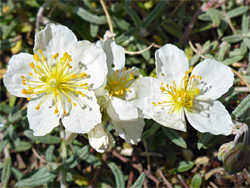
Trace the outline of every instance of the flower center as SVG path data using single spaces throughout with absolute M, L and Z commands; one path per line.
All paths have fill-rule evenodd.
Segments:
M 167 113 L 172 113 L 179 110 L 184 107 L 188 110 L 192 109 L 194 97 L 200 94 L 200 89 L 198 88 L 197 87 L 200 82 L 202 78 L 201 76 L 196 76 L 192 75 L 191 77 L 188 77 L 188 72 L 186 72 L 179 86 L 177 86 L 175 81 L 173 81 L 173 85 L 171 86 L 170 87 L 167 83 L 164 87 L 163 83 L 161 83 L 162 86 L 160 87 L 161 93 L 168 95 L 168 100 L 160 102 L 153 102 L 154 105 L 157 106 L 165 107 L 170 106 L 169 112 Z
M 35 109 L 39 110 L 41 105 L 45 102 L 50 95 L 52 96 L 55 107 L 55 114 L 57 114 L 62 106 L 63 113 L 66 114 L 66 103 L 72 103 L 75 107 L 77 104 L 71 102 L 73 97 L 80 104 L 79 94 L 83 97 L 85 96 L 81 90 L 84 89 L 88 90 L 88 84 L 80 82 L 83 79 L 87 77 L 87 74 L 83 72 L 79 73 L 78 69 L 72 69 L 70 63 L 72 60 L 69 54 L 66 51 L 63 55 L 63 57 L 59 58 L 59 54 L 57 53 L 53 55 L 50 62 L 48 62 L 46 57 L 43 55 L 42 50 L 38 50 L 42 58 L 41 58 L 36 52 L 33 57 L 35 61 L 29 64 L 34 73 L 30 72 L 29 71 L 29 75 L 33 78 L 29 79 L 21 75 L 23 85 L 27 85 L 28 87 L 27 89 L 23 89 L 22 93 L 27 95 L 29 100 L 35 96 L 42 96 L 41 100 L 38 106 L 35 107 Z
M 130 69 L 126 70 L 126 68 L 125 69 L 121 71 L 117 70 L 112 74 L 114 75 L 109 76 L 108 79 L 107 85 L 105 89 L 107 89 L 109 92 L 110 96 L 123 97 L 125 97 L 126 92 L 130 92 L 129 87 L 135 80 L 135 75 L 134 77 L 135 71 L 131 72 Z

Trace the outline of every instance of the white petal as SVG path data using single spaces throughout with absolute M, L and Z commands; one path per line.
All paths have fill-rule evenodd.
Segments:
M 156 72 L 159 79 L 163 82 L 167 84 L 172 85 L 174 80 L 178 86 L 180 82 L 181 81 L 185 74 L 185 72 L 189 70 L 189 65 L 188 60 L 184 52 L 175 46 L 170 44 L 166 44 L 166 45 L 157 50 L 155 54 L 156 62 Z
M 218 101 L 194 101 L 193 108 L 193 112 L 185 110 L 186 115 L 188 120 L 193 127 L 197 130 L 201 132 L 209 132 L 216 135 L 221 134 L 225 135 L 229 135 L 231 133 L 232 129 L 232 124 L 231 118 L 229 114 L 223 105 Z
M 130 102 L 120 99 L 116 97 L 112 97 L 112 98 L 109 102 L 108 106 L 107 107 L 107 112 L 111 119 L 115 121 L 128 120 L 133 120 L 138 118 L 138 112 L 137 108 L 133 106 Z
M 161 85 L 161 81 L 157 79 L 149 77 L 145 77 L 135 81 L 131 86 L 136 94 L 136 98 L 132 100 L 131 98 L 131 103 L 136 106 L 143 111 L 144 117 L 145 118 L 151 118 L 160 124 L 167 127 L 183 131 L 186 131 L 186 127 L 183 110 L 180 110 L 177 114 L 177 112 L 174 114 L 168 113 L 170 109 L 167 107 L 156 106 L 152 104 L 153 102 L 157 103 L 158 102 L 162 102 L 168 100 L 168 96 L 166 94 L 162 94 L 160 89 Z
M 58 114 L 54 114 L 55 107 L 53 106 L 52 105 L 52 98 L 50 97 L 41 105 L 39 110 L 36 110 L 35 107 L 40 103 L 41 99 L 42 98 L 33 99 L 28 103 L 27 116 L 29 122 L 30 130 L 31 128 L 34 132 L 34 136 L 43 136 L 52 131 L 55 126 L 56 128 L 59 124 L 59 118 L 60 118 Z
M 125 141 L 130 143 L 132 144 L 136 144 L 141 140 L 141 136 L 144 126 L 144 121 L 142 118 L 138 118 L 140 119 L 129 121 L 112 121 L 112 123 L 116 132 L 118 133 L 121 138 L 125 139 Z
M 101 115 L 94 92 L 90 91 L 86 91 L 83 93 L 87 96 L 81 98 L 81 99 L 86 105 L 84 106 L 77 103 L 75 98 L 74 100 L 72 97 L 72 102 L 76 102 L 78 106 L 72 106 L 72 108 L 69 115 L 63 117 L 62 122 L 65 128 L 73 133 L 88 133 L 96 124 L 101 123 Z
M 73 71 L 76 67 L 77 70 L 81 72 L 85 72 L 88 76 L 87 78 L 82 81 L 86 83 L 90 84 L 91 88 L 94 89 L 100 87 L 106 80 L 107 71 L 106 58 L 105 54 L 102 49 L 101 49 L 97 47 L 93 44 L 87 41 L 79 41 L 71 47 L 69 53 L 71 56 L 72 60 L 71 64 Z
M 196 75 L 202 76 L 202 80 L 198 86 L 199 89 L 200 87 L 200 94 L 197 99 L 202 100 L 213 99 L 211 100 L 216 99 L 228 91 L 228 90 L 233 84 L 234 77 L 233 73 L 229 67 L 221 63 L 211 59 L 207 59 L 197 65 L 193 70 L 192 75 L 198 76 Z
M 77 39 L 75 35 L 70 29 L 65 26 L 52 24 L 48 24 L 44 29 L 37 33 L 36 32 L 35 39 L 34 52 L 38 52 L 39 48 L 40 49 L 42 50 L 45 57 L 49 58 L 56 53 L 59 53 L 59 57 L 62 57 L 64 52 L 68 52 L 72 45 L 77 42 Z
M 125 64 L 125 52 L 124 48 L 119 45 L 118 45 L 111 39 L 106 39 L 103 43 L 103 50 L 105 51 L 107 58 L 107 63 L 109 68 L 113 68 L 113 70 L 122 70 L 124 68 Z
M 33 77 L 29 76 L 29 72 L 32 72 L 32 70 L 30 66 L 29 65 L 33 60 L 33 56 L 29 54 L 25 53 L 20 53 L 20 54 L 12 56 L 12 58 L 10 59 L 6 74 L 5 73 L 3 81 L 5 86 L 12 96 L 13 95 L 14 95 L 18 97 L 27 97 L 26 95 L 21 93 L 23 91 L 21 90 L 25 88 L 28 89 L 22 84 L 22 80 L 21 75 L 25 76 L 28 79 L 32 80 L 32 78 Z

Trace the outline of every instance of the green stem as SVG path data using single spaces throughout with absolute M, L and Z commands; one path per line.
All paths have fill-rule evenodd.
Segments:
M 62 151 L 61 153 L 62 163 L 64 163 L 65 159 L 66 161 L 67 155 L 67 148 L 65 138 L 65 133 L 61 120 L 60 123 L 60 137 L 62 140 L 61 147 Z M 66 188 L 66 171 L 63 169 L 62 168 L 60 182 L 60 187 L 62 188 Z

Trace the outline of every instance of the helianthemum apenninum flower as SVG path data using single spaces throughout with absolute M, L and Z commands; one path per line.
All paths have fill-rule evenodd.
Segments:
M 157 78 L 147 77 L 137 80 L 132 86 L 137 94 L 136 100 L 134 100 L 134 104 L 144 111 L 143 112 L 146 117 L 150 117 L 160 124 L 167 127 L 179 130 L 186 131 L 186 125 L 185 116 L 192 126 L 197 130 L 201 132 L 209 132 L 216 135 L 221 134 L 227 135 L 231 133 L 232 129 L 232 123 L 230 115 L 222 104 L 217 100 L 222 94 L 226 93 L 233 83 L 234 77 L 232 72 L 229 67 L 221 63 L 211 59 L 207 59 L 200 63 L 190 73 L 188 60 L 183 51 L 172 45 L 168 44 L 157 50 L 155 55 L 156 59 L 156 70 Z
M 143 129 L 144 125 L 144 121 L 141 116 L 141 112 L 136 107 L 131 104 L 130 97 L 134 92 L 130 88 L 131 84 L 141 75 L 135 66 L 130 69 L 125 69 L 125 53 L 124 48 L 116 44 L 114 40 L 109 37 L 109 33 L 107 32 L 104 37 L 104 42 L 98 41 L 97 46 L 101 47 L 105 51 L 107 58 L 108 73 L 106 86 L 105 84 L 102 89 L 99 89 L 96 93 L 100 98 L 100 96 L 104 97 L 104 104 L 101 105 L 107 112 L 113 124 L 114 128 L 121 138 L 125 139 L 129 143 L 135 144 L 140 141 L 140 139 Z
M 55 127 L 59 125 L 60 117 L 64 126 L 68 131 L 78 133 L 88 133 L 96 124 L 101 123 L 101 115 L 94 92 L 90 90 L 97 88 L 102 85 L 105 80 L 107 73 L 106 57 L 104 52 L 93 44 L 87 41 L 77 41 L 76 37 L 71 30 L 64 26 L 59 25 L 49 24 L 46 28 L 35 35 L 34 55 L 23 53 L 14 56 L 10 59 L 7 71 L 4 77 L 4 83 L 8 91 L 13 95 L 20 97 L 25 97 L 29 100 L 27 114 L 30 127 L 34 131 L 34 135 L 39 136 L 47 134 Z

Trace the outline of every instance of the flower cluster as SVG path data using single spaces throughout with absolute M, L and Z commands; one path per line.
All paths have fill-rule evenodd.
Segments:
M 34 136 L 42 136 L 50 132 L 61 123 L 72 138 L 79 134 L 88 134 L 89 144 L 99 152 L 105 152 L 114 142 L 113 136 L 102 126 L 107 119 L 112 123 L 114 131 L 127 142 L 135 144 L 140 141 L 144 126 L 144 118 L 150 118 L 164 126 L 186 132 L 186 124 L 185 117 L 194 128 L 201 132 L 209 132 L 213 134 L 230 134 L 232 130 L 232 124 L 230 116 L 222 104 L 217 99 L 233 85 L 233 73 L 229 68 L 221 63 L 211 59 L 207 59 L 196 66 L 191 73 L 188 61 L 183 51 L 172 45 L 168 44 L 157 50 L 155 54 L 156 60 L 156 70 L 157 78 L 147 77 L 142 77 L 136 67 L 125 68 L 125 52 L 124 48 L 116 44 L 111 33 L 106 33 L 103 41 L 99 41 L 95 44 L 85 41 L 78 41 L 76 37 L 71 30 L 64 26 L 52 24 L 48 24 L 45 29 L 35 35 L 34 55 L 23 53 L 15 55 L 10 59 L 7 71 L 4 77 L 4 84 L 8 91 L 13 95 L 27 98 L 28 102 L 27 116 L 30 128 L 34 131 Z

